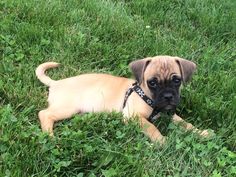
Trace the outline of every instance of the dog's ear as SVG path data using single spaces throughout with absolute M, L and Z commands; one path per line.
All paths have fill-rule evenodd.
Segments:
M 146 59 L 137 60 L 130 63 L 129 66 L 131 69 L 135 77 L 135 78 L 138 82 L 139 83 L 141 84 L 143 80 L 143 76 L 144 72 L 146 69 L 151 60 L 152 59 L 144 58 Z
M 187 59 L 183 59 L 178 57 L 176 60 L 176 61 L 178 64 L 180 68 L 181 73 L 183 82 L 185 83 L 189 81 L 191 78 L 193 74 L 196 69 L 196 64 L 194 62 L 186 60 Z

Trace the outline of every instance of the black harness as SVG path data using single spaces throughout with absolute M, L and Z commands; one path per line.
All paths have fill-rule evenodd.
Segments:
M 149 106 L 153 108 L 153 110 L 151 114 L 147 120 L 151 122 L 154 122 L 157 118 L 157 117 L 160 112 L 161 111 L 157 109 L 154 104 L 154 101 L 147 96 L 146 96 L 144 92 L 138 84 L 136 81 L 135 83 L 133 83 L 131 88 L 128 89 L 125 95 L 124 101 L 123 104 L 123 108 L 125 107 L 128 97 L 130 96 L 133 91 L 135 91 Z

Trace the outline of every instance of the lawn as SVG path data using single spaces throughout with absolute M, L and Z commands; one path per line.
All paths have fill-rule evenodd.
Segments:
M 107 177 L 118 176 L 177 176 L 210 176 L 214 177 L 229 176 L 236 176 L 236 4 L 235 0 L 138 0 L 65 0 L 0 0 L 0 176 L 103 176 Z M 106 113 L 77 115 L 70 119 L 55 124 L 55 137 L 51 138 L 46 134 L 41 132 L 37 113 L 47 106 L 46 98 L 48 89 L 36 79 L 34 71 L 39 64 L 48 61 L 55 61 L 61 63 L 61 67 L 47 72 L 54 80 L 89 72 L 99 72 L 128 77 L 133 77 L 127 65 L 134 60 L 156 55 L 176 55 L 193 61 L 198 64 L 198 69 L 190 83 L 182 89 L 182 99 L 177 111 L 178 114 L 201 129 L 213 129 L 216 135 L 210 139 L 203 139 L 172 124 L 165 128 L 168 138 L 167 143 L 162 147 L 152 143 L 145 137 L 137 124 L 133 122 L 127 125 L 123 124 L 121 113 Z

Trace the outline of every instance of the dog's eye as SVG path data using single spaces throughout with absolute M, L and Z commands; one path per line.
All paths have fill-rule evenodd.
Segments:
M 148 81 L 148 86 L 154 88 L 156 88 L 158 86 L 158 82 L 156 78 L 152 79 Z
M 177 77 L 173 77 L 172 80 L 175 84 L 180 84 L 181 83 L 181 79 Z

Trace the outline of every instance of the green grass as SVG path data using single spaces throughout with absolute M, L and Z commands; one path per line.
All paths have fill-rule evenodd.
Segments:
M 127 1 L 97 0 L 72 0 L 66 1 L 54 0 L 50 1 L 22 0 L 1 0 L 0 5 L 0 176 L 152 176 L 236 176 L 236 44 L 236 4 L 234 0 L 190 0 L 186 1 L 176 0 L 131 0 Z M 204 140 L 190 132 L 185 132 L 171 123 L 168 128 L 168 142 L 162 149 L 157 144 L 152 144 L 135 123 L 123 124 L 121 114 L 113 113 L 87 114 L 82 116 L 78 115 L 71 119 L 55 124 L 55 138 L 50 138 L 41 132 L 37 115 L 38 111 L 47 106 L 46 100 L 47 88 L 36 79 L 34 70 L 40 63 L 51 60 L 60 62 L 63 66 L 49 72 L 50 76 L 55 79 L 63 78 L 87 72 L 103 72 L 128 77 L 132 77 L 127 64 L 136 59 L 163 54 L 170 55 L 176 55 L 194 61 L 198 64 L 198 71 L 193 78 L 192 82 L 182 90 L 182 100 L 177 113 L 201 129 L 209 128 L 215 131 L 216 136 L 212 139 Z

